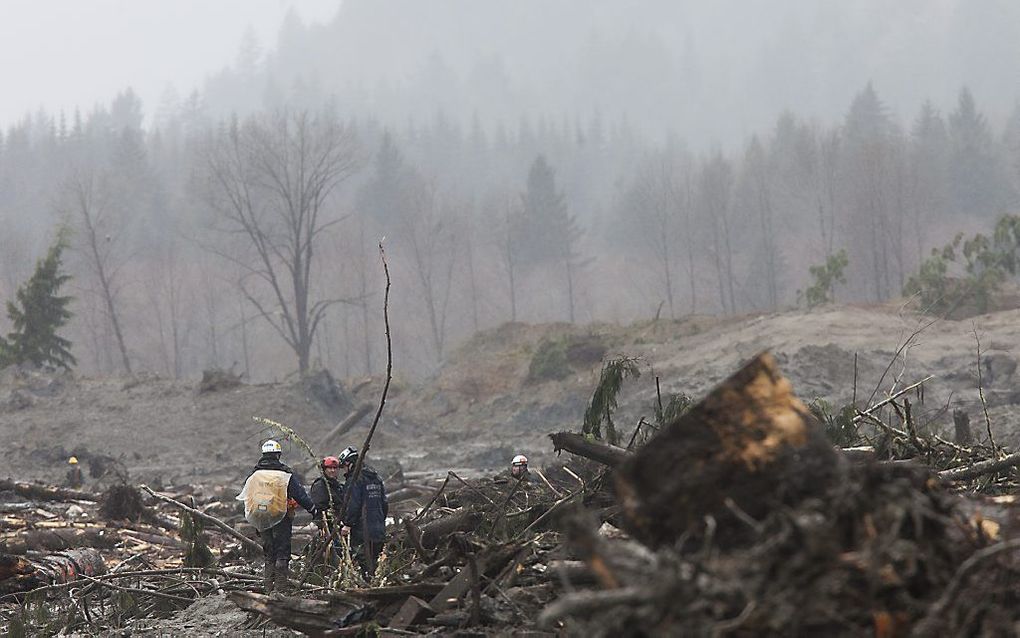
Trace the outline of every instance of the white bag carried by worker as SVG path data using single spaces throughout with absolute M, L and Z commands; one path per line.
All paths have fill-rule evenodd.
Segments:
M 243 501 L 245 506 L 245 517 L 257 530 L 262 531 L 269 529 L 281 521 L 288 514 L 288 503 L 287 490 L 291 475 L 285 471 L 264 469 L 255 471 L 247 480 L 237 499 Z

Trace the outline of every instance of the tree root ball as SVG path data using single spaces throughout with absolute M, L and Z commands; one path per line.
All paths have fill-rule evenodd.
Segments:
M 145 507 L 140 493 L 135 487 L 122 483 L 118 483 L 110 486 L 102 495 L 99 513 L 106 520 L 139 520 L 143 514 Z

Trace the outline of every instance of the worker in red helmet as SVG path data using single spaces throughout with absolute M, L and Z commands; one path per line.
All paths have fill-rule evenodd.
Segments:
M 340 515 L 343 504 L 343 484 L 339 481 L 340 464 L 338 459 L 333 456 L 325 456 L 321 462 L 321 475 L 314 480 L 310 488 L 310 495 L 318 510 L 323 515 L 315 521 L 320 528 L 331 530 L 336 522 L 342 520 Z

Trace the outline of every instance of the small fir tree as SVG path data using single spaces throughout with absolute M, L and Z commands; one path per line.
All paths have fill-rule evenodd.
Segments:
M 41 366 L 69 368 L 77 363 L 70 351 L 71 342 L 57 334 L 73 315 L 67 308 L 73 297 L 58 295 L 59 290 L 71 277 L 61 271 L 63 250 L 67 247 L 66 231 L 61 230 L 45 258 L 39 261 L 33 276 L 16 291 L 16 302 L 7 302 L 7 314 L 13 325 L 13 330 L 6 338 L 0 337 L 0 367 L 28 362 Z
M 837 254 L 828 256 L 824 265 L 810 266 L 809 271 L 813 279 L 813 285 L 805 290 L 805 295 L 808 307 L 812 308 L 821 305 L 835 302 L 835 284 L 846 284 L 844 272 L 848 264 L 848 258 L 845 250 L 840 250 Z

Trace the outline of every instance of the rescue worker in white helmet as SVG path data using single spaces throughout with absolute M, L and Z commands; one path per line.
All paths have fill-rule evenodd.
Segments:
M 282 589 L 289 587 L 289 563 L 291 556 L 291 542 L 294 513 L 298 505 L 312 514 L 313 518 L 318 518 L 318 511 L 297 477 L 290 468 L 281 462 L 282 446 L 276 441 L 271 439 L 264 442 L 261 447 L 262 455 L 249 476 L 238 499 L 245 501 L 245 517 L 256 527 L 262 544 L 265 559 L 264 582 L 267 594 L 275 588 Z
M 519 454 L 514 456 L 511 463 L 510 474 L 513 479 L 527 481 L 530 477 L 528 469 L 528 458 L 522 454 Z

